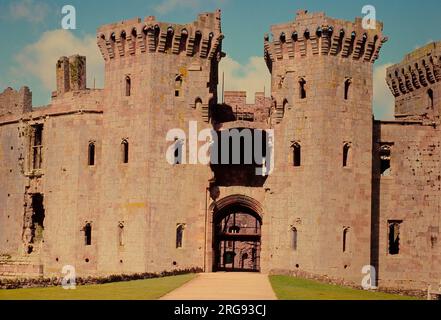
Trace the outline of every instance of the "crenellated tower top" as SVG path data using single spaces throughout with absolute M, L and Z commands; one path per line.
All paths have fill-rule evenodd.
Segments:
M 353 22 L 327 17 L 324 12 L 313 13 L 309 13 L 305 10 L 299 10 L 295 20 L 292 22 L 271 26 L 272 40 L 269 35 L 265 35 L 265 59 L 270 70 L 273 62 L 286 59 L 292 60 L 312 56 L 333 56 L 373 63 L 378 59 L 380 50 L 382 46 L 388 39 L 382 35 L 383 23 L 377 21 L 376 25 L 376 29 L 363 29 L 362 18 L 358 18 Z
M 404 60 L 400 63 L 392 66 L 387 69 L 387 82 L 392 93 L 396 97 L 404 96 L 413 92 L 441 81 L 441 42 L 433 42 L 405 56 Z
M 211 59 L 216 55 L 224 37 L 221 28 L 221 10 L 214 11 L 216 12 L 199 14 L 198 19 L 192 23 L 186 24 L 177 24 L 162 22 L 158 22 L 154 16 L 146 17 L 144 20 L 137 18 L 107 25 L 100 27 L 97 32 L 97 42 L 103 57 L 106 62 L 116 59 L 123 59 L 124 57 L 150 53 L 161 53 L 178 55 L 183 54 L 190 57 L 197 56 L 201 58 Z
M 433 42 L 405 56 L 403 61 L 388 68 L 386 78 L 387 83 L 391 91 L 395 98 L 395 118 L 403 120 L 418 120 L 425 121 L 430 124 L 434 121 L 439 121 L 441 111 L 439 98 L 441 90 L 441 42 Z

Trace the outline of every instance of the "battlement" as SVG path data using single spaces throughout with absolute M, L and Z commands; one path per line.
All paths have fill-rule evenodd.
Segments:
M 0 94 L 0 117 L 4 116 L 13 115 L 20 115 L 32 111 L 32 93 L 28 87 L 23 87 L 18 91 L 15 90 L 9 87 Z
M 441 81 L 441 42 L 434 42 L 416 50 L 410 54 L 406 55 L 403 61 L 388 68 L 387 71 L 387 83 L 393 95 L 397 98 L 401 96 L 405 96 L 420 89 L 427 87 Z
M 275 61 L 286 59 L 292 60 L 312 56 L 334 56 L 373 63 L 378 59 L 380 50 L 382 46 L 388 39 L 382 35 L 383 27 L 383 23 L 377 21 L 376 25 L 376 29 L 367 30 L 362 27 L 362 18 L 359 17 L 353 22 L 327 17 L 324 12 L 313 13 L 309 13 L 305 10 L 299 10 L 295 20 L 292 22 L 271 26 L 271 31 L 272 39 L 266 33 L 264 46 L 265 52 L 265 58 L 268 66 L 271 71 L 271 66 Z
M 97 34 L 97 43 L 103 57 L 106 62 L 116 59 L 120 59 L 129 56 L 154 52 L 177 55 L 184 54 L 190 57 L 197 56 L 204 58 L 212 59 L 218 51 L 224 37 L 221 28 L 221 11 L 218 10 L 212 13 L 205 13 L 199 14 L 198 19 L 192 23 L 182 25 L 163 22 L 158 22 L 154 16 L 146 17 L 143 21 L 139 18 L 106 25 L 99 28 Z

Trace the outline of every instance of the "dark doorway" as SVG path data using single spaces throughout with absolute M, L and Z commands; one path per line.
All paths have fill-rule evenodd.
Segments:
M 215 213 L 213 245 L 214 247 L 214 271 L 241 272 L 260 272 L 261 231 L 261 227 L 262 223 L 261 218 L 256 212 L 240 204 L 232 204 Z

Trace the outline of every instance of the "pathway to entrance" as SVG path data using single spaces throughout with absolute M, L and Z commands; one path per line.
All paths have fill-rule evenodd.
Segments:
M 161 300 L 277 300 L 276 296 L 269 281 L 268 276 L 258 273 L 203 273 L 198 275 L 197 278 L 161 298 Z

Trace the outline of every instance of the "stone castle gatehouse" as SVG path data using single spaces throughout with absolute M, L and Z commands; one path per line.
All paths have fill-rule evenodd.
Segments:
M 104 275 L 198 268 L 208 272 L 241 270 L 314 275 L 359 284 L 363 278 L 362 270 L 365 265 L 375 266 L 380 288 L 423 289 L 441 279 L 440 210 L 441 182 L 441 136 L 439 130 L 441 106 L 441 43 L 433 43 L 410 54 L 400 63 L 389 68 L 385 77 L 396 99 L 396 121 L 375 121 L 372 114 L 373 66 L 386 39 L 381 22 L 375 30 L 363 30 L 360 17 L 352 22 L 327 17 L 324 13 L 298 12 L 294 21 L 272 26 L 271 35 L 264 38 L 265 61 L 272 76 L 271 98 L 257 92 L 254 104 L 247 104 L 245 92 L 225 92 L 223 100 L 218 97 L 218 66 L 223 56 L 220 11 L 200 14 L 195 22 L 184 25 L 159 22 L 153 17 L 118 22 L 98 28 L 97 43 L 105 62 L 105 89 L 88 89 L 86 83 L 86 58 L 81 56 L 61 57 L 56 65 L 57 87 L 49 106 L 33 108 L 31 91 L 25 86 L 18 91 L 8 88 L 0 96 L 0 276 L 59 276 L 64 265 L 74 265 L 78 275 Z M 190 121 L 196 121 L 199 130 L 212 129 L 219 133 L 231 130 L 273 133 L 272 149 L 265 148 L 264 157 L 273 156 L 275 169 L 267 176 L 255 175 L 260 163 L 215 164 L 187 164 L 188 149 L 177 144 L 174 164 L 167 163 L 166 154 L 171 142 L 165 138 L 173 127 L 188 130 Z

